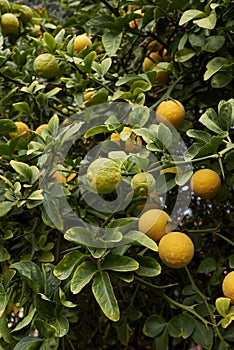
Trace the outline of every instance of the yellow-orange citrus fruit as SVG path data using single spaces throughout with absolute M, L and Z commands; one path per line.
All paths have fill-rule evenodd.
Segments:
M 59 182 L 57 183 L 61 182 L 64 183 L 66 182 L 66 178 L 58 171 L 55 171 L 53 175 L 52 176 L 52 181 L 55 182 Z
M 190 183 L 191 188 L 195 195 L 200 197 L 204 199 L 210 199 L 216 196 L 218 193 L 220 189 L 221 185 L 221 181 L 220 177 L 214 170 L 208 169 L 201 169 L 197 171 L 192 175 L 192 177 Z
M 57 60 L 54 55 L 53 55 L 49 53 L 42 53 L 35 59 L 34 64 L 33 66 L 34 70 L 38 76 L 43 78 L 46 79 L 51 79 L 55 77 L 59 72 L 59 65 Z
M 20 5 L 19 12 L 20 10 L 20 20 L 25 24 L 29 23 L 32 20 L 33 16 L 33 12 L 32 10 L 29 6 L 25 5 Z
M 177 128 L 183 123 L 185 116 L 185 111 L 184 107 L 179 101 L 175 100 L 165 100 L 160 103 L 156 110 L 156 117 L 159 122 L 163 122 L 169 125 L 171 124 L 176 128 Z
M 40 135 L 42 134 L 42 129 L 48 129 L 49 127 L 49 125 L 47 124 L 41 124 L 41 125 L 37 127 L 36 132 L 37 133 Z
M 8 13 L 4 13 L 1 17 L 1 25 L 2 33 L 5 35 L 9 35 L 17 33 L 19 28 L 19 21 L 17 17 L 14 14 L 10 13 L 6 12 Z
M 132 134 L 132 129 L 129 127 L 124 127 L 122 131 L 123 132 L 127 132 L 131 133 L 130 137 L 128 137 L 124 144 L 124 148 L 125 152 L 129 153 L 140 150 L 142 146 L 142 141 L 141 137 L 136 135 L 133 132 Z M 118 144 L 119 146 L 121 143 L 121 138 L 120 134 L 114 133 L 112 133 L 110 137 L 110 140 Z
M 17 130 L 19 131 L 15 132 L 9 134 L 10 138 L 14 138 L 18 136 L 20 136 L 22 138 L 27 138 L 30 132 L 29 129 L 28 125 L 23 122 L 15 122 L 15 124 L 17 128 Z
M 92 42 L 90 38 L 85 34 L 81 34 L 81 35 L 76 36 L 74 40 L 74 49 L 77 53 L 81 52 L 84 48 L 88 46 L 90 47 L 92 46 Z
M 234 271 L 228 273 L 225 277 L 222 284 L 222 288 L 224 296 L 231 299 L 231 303 L 234 304 Z
M 146 211 L 140 216 L 138 226 L 140 231 L 144 233 L 154 240 L 159 241 L 165 234 L 171 230 L 171 219 L 169 215 L 166 212 L 159 209 L 151 209 L 147 211 Z
M 100 194 L 107 194 L 111 193 L 116 190 L 116 187 L 121 180 L 122 176 L 121 175 L 121 170 L 119 166 L 115 161 L 108 158 L 101 158 L 93 161 L 90 165 L 87 170 L 87 179 L 91 187 Z
M 139 25 L 141 20 L 142 20 L 141 18 L 137 18 L 129 22 L 129 24 L 130 28 L 134 29 L 138 28 Z M 143 13 L 142 13 L 141 9 L 137 9 L 139 10 L 135 10 L 134 13 L 137 14 L 141 15 L 142 16 L 145 14 Z
M 194 254 L 194 246 L 192 240 L 185 234 L 181 232 L 169 232 L 161 238 L 158 247 L 158 251 L 160 258 L 164 264 L 172 268 L 177 269 L 184 267 L 188 265 L 192 259 Z
M 161 71 L 157 71 L 156 74 L 157 79 L 160 85 L 161 84 L 167 84 L 169 82 L 170 78 L 169 72 L 165 70 L 159 70 Z M 157 64 L 156 67 L 154 68 L 157 68 Z
M 83 93 L 83 97 L 84 101 L 88 101 L 96 92 L 96 90 L 90 90 L 86 91 Z
M 147 50 L 157 52 L 155 51 L 160 51 L 163 47 L 158 41 L 154 40 L 150 42 L 147 46 Z
M 162 61 L 162 59 L 158 52 L 151 52 L 148 57 L 145 57 L 142 65 L 143 69 L 146 71 L 150 70 L 151 67 Z
M 8 0 L 0 0 L 0 10 L 1 14 L 3 14 L 10 11 L 10 4 Z

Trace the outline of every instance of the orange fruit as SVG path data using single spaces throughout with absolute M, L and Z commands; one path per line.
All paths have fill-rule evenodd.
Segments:
M 170 217 L 166 212 L 159 209 L 151 209 L 147 211 L 146 211 L 140 216 L 138 225 L 139 231 L 144 233 L 151 238 L 156 241 L 159 241 L 167 232 L 171 230 L 171 224 L 170 226 L 171 219 Z
M 219 192 L 221 185 L 221 180 L 218 174 L 214 171 L 210 169 L 200 169 L 195 172 L 192 176 L 192 177 L 190 181 L 190 186 L 195 195 L 200 197 L 204 199 L 210 199 L 216 196 Z
M 17 130 L 19 131 L 15 132 L 9 134 L 10 138 L 14 138 L 20 136 L 22 138 L 27 138 L 29 135 L 30 131 L 28 125 L 23 122 L 17 122 L 16 120 L 15 124 L 17 128 Z

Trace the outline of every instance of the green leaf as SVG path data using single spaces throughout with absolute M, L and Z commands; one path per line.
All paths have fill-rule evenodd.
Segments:
M 217 21 L 217 18 L 215 10 L 212 10 L 209 15 L 208 17 L 203 18 L 195 20 L 193 20 L 193 23 L 199 26 L 199 27 L 211 30 L 214 29 L 215 26 Z
M 45 93 L 45 96 L 48 98 L 52 97 L 59 93 L 62 89 L 58 87 L 55 88 Z
M 3 201 L 5 202 L 0 203 L 0 217 L 2 217 L 8 213 L 13 207 L 15 205 L 14 202 L 7 201 Z
M 228 73 L 224 71 L 225 72 L 220 72 L 211 77 L 211 86 L 214 88 L 222 88 L 228 85 L 233 79 L 233 78 L 232 74 Z
M 107 272 L 99 271 L 94 277 L 94 278 L 92 286 L 92 291 L 95 298 L 103 312 L 109 319 L 115 322 L 119 320 L 120 316 L 120 313 L 118 305 L 109 276 Z
M 213 339 L 213 332 L 211 328 L 205 325 L 201 321 L 197 320 L 195 320 L 195 327 L 194 331 L 192 335 L 193 340 L 201 346 L 202 348 L 207 349 L 212 349 Z
M 137 261 L 130 257 L 112 254 L 110 254 L 106 256 L 101 265 L 101 269 L 104 270 L 109 270 L 121 272 L 125 272 L 137 270 L 139 267 L 139 265 Z
M 218 109 L 219 124 L 222 128 L 222 130 L 227 130 L 228 132 L 231 126 L 234 121 L 234 103 L 230 102 L 232 101 L 226 101 L 222 100 L 219 102 Z
M 101 71 L 103 77 L 108 71 L 111 66 L 112 62 L 112 59 L 109 57 L 105 58 L 101 63 Z
M 189 60 L 196 55 L 196 52 L 195 52 L 191 49 L 184 48 L 176 52 L 175 57 L 175 61 L 178 62 L 182 63 L 187 61 Z
M 207 109 L 205 113 L 203 113 L 199 119 L 199 123 L 200 122 L 210 130 L 211 130 L 218 134 L 223 133 L 223 131 L 219 126 L 218 127 L 219 123 L 218 117 L 214 109 L 210 108 L 208 109 Z
M 55 266 L 54 270 L 54 274 L 58 279 L 63 280 L 67 279 L 71 274 L 75 266 L 78 264 L 83 260 L 84 256 L 82 253 L 77 250 L 74 250 L 65 255 L 59 263 Z
M 159 334 L 161 334 L 167 325 L 166 321 L 160 316 L 156 314 L 153 314 L 147 318 L 143 327 L 143 333 L 149 337 L 150 337 L 154 338 L 159 336 Z
M 170 130 L 164 123 L 160 123 L 159 126 L 157 136 L 160 141 L 163 142 L 163 146 L 168 149 L 171 145 L 173 140 L 173 138 L 172 134 Z
M 16 110 L 27 115 L 30 115 L 31 114 L 31 110 L 29 104 L 26 102 L 16 102 L 18 103 L 14 103 L 13 106 Z
M 50 320 L 50 325 L 52 325 L 56 330 L 56 337 L 63 337 L 68 333 L 69 329 L 69 322 L 67 318 L 63 316 L 60 317 L 54 320 Z
M 208 142 L 211 136 L 208 132 L 194 129 L 191 129 L 186 132 L 186 134 L 190 137 L 196 139 L 205 143 Z
M 56 34 L 55 39 L 56 43 L 58 44 L 62 44 L 64 40 L 64 35 L 65 37 L 66 32 L 64 28 L 63 28 Z
M 118 34 L 112 33 L 114 32 L 105 32 L 102 37 L 102 42 L 104 46 L 106 52 L 108 56 L 114 56 L 118 49 L 119 49 L 122 39 L 122 32 Z
M 21 162 L 16 161 L 11 159 L 10 164 L 17 173 L 22 176 L 22 181 L 27 181 L 25 182 L 31 183 L 32 176 L 32 172 L 31 168 L 28 164 Z
M 226 317 L 226 316 L 228 313 L 230 305 L 230 298 L 222 297 L 216 299 L 215 304 L 217 311 L 221 316 Z
M 161 272 L 161 267 L 159 263 L 153 258 L 148 256 L 134 255 L 133 254 L 133 258 L 139 263 L 139 269 L 136 271 L 137 275 L 148 277 L 153 277 L 158 276 Z
M 188 10 L 183 13 L 180 19 L 179 24 L 181 26 L 197 17 L 197 16 L 204 15 L 204 13 L 202 11 L 194 9 L 190 9 L 192 10 Z
M 42 276 L 40 268 L 34 262 L 28 261 L 21 261 L 23 262 L 18 262 L 14 263 L 9 267 L 16 270 L 20 273 L 20 274 L 22 278 L 26 280 L 28 284 L 32 289 L 35 293 L 38 293 L 44 289 L 43 284 Z
M 75 271 L 71 281 L 71 290 L 73 294 L 76 294 L 80 292 L 91 280 L 97 271 L 97 267 L 92 263 L 88 261 L 86 261 L 79 265 Z
M 131 243 L 132 244 L 136 243 L 144 246 L 154 251 L 158 251 L 158 248 L 156 243 L 150 238 L 145 234 L 139 231 L 129 231 L 124 237 L 123 242 L 127 244 Z
M 0 317 L 1 317 L 7 305 L 9 297 L 8 298 L 8 294 L 5 290 L 3 284 L 0 284 Z
M 180 316 L 176 316 L 172 317 L 169 323 L 168 331 L 170 336 L 174 338 L 178 338 L 181 337 L 184 339 L 188 338 L 193 332 L 195 327 L 195 323 L 193 318 L 187 315 L 178 315 Z
M 47 296 L 41 293 L 40 293 L 35 296 L 35 299 L 34 301 L 37 311 L 42 318 L 45 319 L 45 318 L 49 320 L 52 318 L 57 317 L 57 314 L 61 312 L 60 311 L 56 303 L 48 298 L 47 297 Z
M 16 327 L 11 331 L 13 332 L 18 331 L 29 325 L 32 321 L 35 313 L 36 312 L 36 308 L 33 308 L 23 319 L 22 321 L 18 323 Z
M 50 33 L 46 32 L 45 32 L 43 36 L 43 39 L 49 51 L 53 52 L 57 44 L 55 39 Z
M 29 337 L 25 337 L 19 341 L 13 349 L 14 350 L 23 350 L 21 349 L 28 350 L 38 350 L 38 348 L 42 341 L 42 339 L 35 337 L 27 336 Z
M 165 328 L 161 334 L 157 337 L 156 336 L 155 343 L 155 348 L 158 349 L 163 350 L 167 350 L 169 349 L 168 344 L 169 346 L 169 338 L 168 331 L 168 327 L 165 327 Z
M 2 135 L 14 132 L 17 132 L 17 127 L 15 123 L 11 120 L 7 119 L 1 119 L 0 122 L 0 134 L 2 134 Z
M 234 254 L 233 254 L 229 256 L 229 266 L 232 270 L 234 267 Z
M 213 75 L 223 68 L 224 65 L 229 63 L 228 62 L 227 59 L 223 57 L 215 57 L 208 62 L 206 66 L 207 70 L 204 75 L 204 79 L 205 81 L 209 79 Z
M 41 337 L 46 338 L 51 338 L 55 337 L 56 333 L 56 327 L 50 324 L 44 320 L 38 318 L 34 320 L 34 324 L 39 333 Z M 40 348 L 41 350 L 41 347 Z
M 94 51 L 92 51 L 84 58 L 85 70 L 88 73 L 92 72 L 91 71 L 92 64 L 96 57 L 96 52 Z
M 42 264 L 42 270 L 44 281 L 44 293 L 49 297 L 53 295 L 53 294 L 57 289 L 60 284 L 60 280 L 54 275 L 54 265 L 50 263 L 46 263 Z
M 211 36 L 209 37 L 205 40 L 205 44 L 202 46 L 202 50 L 213 53 L 219 50 L 224 45 L 225 41 L 225 37 L 223 36 L 215 35 L 217 36 Z
M 100 134 L 107 132 L 108 132 L 108 127 L 105 125 L 97 125 L 99 126 L 95 126 L 88 130 L 86 132 L 84 135 L 85 138 L 87 138 Z
M 6 248 L 1 245 L 0 246 L 0 262 L 6 261 L 10 259 L 10 255 Z
M 197 271 L 200 273 L 206 273 L 211 272 L 216 270 L 216 262 L 214 258 L 212 257 L 208 257 L 204 259 L 203 259 L 199 266 Z
M 7 343 L 12 343 L 13 340 L 11 335 L 10 330 L 8 324 L 9 326 L 9 320 L 6 314 L 7 313 L 3 313 L 0 318 L 0 338 L 1 338 Z M 1 350 L 6 350 L 2 348 Z

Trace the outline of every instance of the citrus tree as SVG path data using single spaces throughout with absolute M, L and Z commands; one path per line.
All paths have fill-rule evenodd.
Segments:
M 31 8 L 29 4 L 0 0 L 1 27 L 0 40 L 0 246 L 1 281 L 0 286 L 0 348 L 5 350 L 56 349 L 191 349 L 198 345 L 203 349 L 222 350 L 232 349 L 234 345 L 234 276 L 233 226 L 234 152 L 234 104 L 232 83 L 233 75 L 233 2 L 229 0 L 207 1 L 185 0 L 93 1 L 62 1 L 55 17 L 53 5 L 46 1 Z

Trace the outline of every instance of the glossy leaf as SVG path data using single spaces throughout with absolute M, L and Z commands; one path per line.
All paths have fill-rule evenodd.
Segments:
M 103 261 L 101 265 L 102 270 L 110 270 L 120 272 L 126 272 L 131 271 L 138 270 L 139 266 L 138 262 L 134 259 L 130 257 L 118 255 L 110 254 L 108 254 Z
M 28 261 L 21 261 L 14 263 L 10 266 L 12 269 L 16 269 L 18 271 L 22 278 L 26 280 L 28 284 L 33 290 L 36 293 L 42 292 L 44 288 L 43 285 L 43 281 L 41 271 L 38 265 L 37 266 L 34 262 Z
M 144 325 L 143 330 L 144 334 L 148 336 L 149 337 L 153 337 L 151 338 L 158 337 L 160 333 L 161 334 L 167 325 L 166 321 L 160 316 L 155 314 L 153 314 L 147 318 Z
M 80 292 L 91 280 L 97 271 L 97 267 L 92 263 L 88 261 L 86 261 L 79 265 L 76 269 L 72 278 L 71 285 L 71 290 L 73 294 L 76 294 Z
M 92 291 L 95 298 L 103 312 L 109 319 L 115 322 L 119 320 L 120 316 L 120 313 L 117 301 L 114 292 L 108 273 L 103 271 L 100 271 L 95 275 L 92 286 Z
M 56 277 L 61 280 L 64 280 L 68 278 L 71 274 L 76 265 L 83 259 L 84 255 L 80 252 L 77 249 L 66 254 L 55 267 L 53 272 Z

